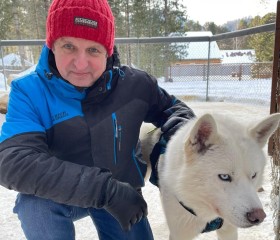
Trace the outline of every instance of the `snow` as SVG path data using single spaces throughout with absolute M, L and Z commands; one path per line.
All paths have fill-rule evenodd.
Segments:
M 21 77 L 31 73 L 31 72 L 35 71 L 35 70 L 37 66 L 37 64 L 34 65 L 24 71 L 17 74 L 16 73 L 16 77 Z
M 267 106 L 246 104 L 225 102 L 188 102 L 187 104 L 198 114 L 203 111 L 208 110 L 218 111 L 228 115 L 232 115 L 236 118 L 242 121 L 250 121 L 262 118 L 269 114 L 269 107 Z M 272 188 L 270 179 L 271 173 L 270 157 L 267 157 L 267 163 L 265 171 L 263 186 L 264 192 L 258 193 L 267 216 L 264 222 L 258 226 L 247 229 L 239 229 L 239 240 L 261 240 L 265 239 L 270 240 L 274 240 L 273 223 L 273 211 L 271 207 L 270 193 Z M 11 240 L 23 240 L 25 239 L 16 216 L 12 211 L 16 195 L 16 192 L 4 188 L 0 186 L 0 239 Z M 143 194 L 148 204 L 149 210 L 149 220 L 154 234 L 155 240 L 168 240 L 168 229 L 166 224 L 161 206 L 158 189 L 154 186 L 147 182 L 145 187 L 143 189 Z M 76 240 L 98 239 L 96 232 L 90 218 L 89 217 L 75 222 L 76 230 Z M 196 239 L 203 240 L 211 240 L 216 239 L 214 231 L 213 233 L 202 234 Z M 4 115 L 0 115 L 0 122 L 4 121 Z
M 211 76 L 209 79 L 208 88 L 208 99 L 212 102 L 229 102 L 257 104 L 269 106 L 271 98 L 271 79 L 251 79 L 251 77 L 247 75 L 243 75 L 241 81 L 238 80 L 238 78 L 227 76 L 225 81 L 225 76 Z M 207 92 L 206 90 L 207 86 L 207 81 L 202 80 L 203 76 L 189 76 L 187 77 L 173 77 L 173 82 L 164 82 L 163 78 L 159 78 L 159 84 L 162 88 L 166 89 L 169 93 L 177 96 L 186 97 L 186 95 L 193 101 L 205 101 Z
M 6 79 L 4 74 L 0 72 L 0 89 L 3 88 L 4 88 L 5 83 Z
M 223 64 L 236 63 L 240 64 L 243 63 L 251 63 L 255 62 L 256 58 L 255 57 L 255 50 L 253 49 L 248 49 L 244 50 L 220 50 L 222 58 L 222 62 Z
M 179 59 L 189 60 L 198 59 L 208 59 L 208 56 L 209 42 L 205 41 L 206 42 L 194 42 L 180 43 L 176 43 L 172 44 L 172 46 L 179 47 L 182 49 L 176 53 Z M 172 37 L 176 37 L 180 36 L 185 37 L 196 37 L 209 36 L 207 37 L 213 36 L 212 32 L 208 31 L 191 31 L 187 32 L 183 33 L 185 34 L 179 33 L 173 33 L 168 36 Z M 220 50 L 216 41 L 212 41 L 210 44 L 211 53 L 210 55 L 210 59 L 221 59 L 221 55 Z
M 16 67 L 22 66 L 21 60 L 20 56 L 14 53 L 11 53 L 3 57 L 3 59 L 0 59 L 0 63 L 4 62 L 4 66 L 18 66 Z M 30 62 L 24 59 L 24 62 L 25 66 L 31 66 L 34 65 Z

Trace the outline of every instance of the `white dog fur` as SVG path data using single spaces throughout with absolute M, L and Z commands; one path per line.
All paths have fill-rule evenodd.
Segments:
M 179 129 L 169 142 L 165 154 L 161 156 L 158 166 L 161 199 L 170 233 L 170 240 L 192 240 L 205 229 L 207 223 L 217 218 L 223 218 L 223 226 L 217 232 L 218 240 L 238 240 L 237 228 L 247 228 L 261 223 L 265 217 L 261 202 L 258 197 L 256 190 L 261 184 L 262 176 L 266 162 L 263 148 L 269 138 L 277 128 L 280 120 L 280 114 L 273 114 L 263 120 L 247 126 L 223 115 L 206 113 L 200 117 L 194 119 Z M 147 124 L 143 124 L 140 137 L 142 142 L 144 159 L 149 163 L 149 155 L 160 134 L 159 130 L 149 132 L 154 126 Z

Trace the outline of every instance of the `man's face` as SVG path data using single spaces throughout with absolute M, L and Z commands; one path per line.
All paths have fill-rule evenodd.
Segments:
M 73 85 L 79 87 L 88 87 L 93 85 L 106 69 L 107 55 L 106 50 L 104 46 L 96 42 L 88 40 L 78 38 L 70 37 L 61 37 L 55 41 L 52 49 L 54 54 L 57 68 L 62 77 Z

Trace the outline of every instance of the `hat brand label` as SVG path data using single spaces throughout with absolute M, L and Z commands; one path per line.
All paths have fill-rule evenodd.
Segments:
M 88 26 L 93 28 L 97 28 L 98 24 L 97 21 L 92 20 L 90 19 L 79 17 L 75 17 L 74 19 L 74 23 L 75 25 L 79 25 Z

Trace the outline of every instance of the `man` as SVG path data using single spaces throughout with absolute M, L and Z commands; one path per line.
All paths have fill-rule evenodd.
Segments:
M 141 150 L 138 142 L 140 127 L 143 121 L 150 122 L 163 129 L 163 135 L 170 136 L 178 124 L 193 116 L 193 112 L 187 106 L 158 87 L 156 79 L 142 71 L 119 65 L 117 54 L 114 50 L 114 19 L 110 8 L 106 0 L 54 0 L 49 9 L 47 21 L 46 45 L 43 49 L 35 72 L 14 81 L 12 83 L 6 121 L 3 125 L 0 141 L 0 184 L 8 188 L 19 192 L 14 210 L 18 215 L 25 237 L 30 240 L 47 239 L 68 240 L 75 239 L 75 231 L 73 222 L 87 216 L 91 217 L 101 240 L 115 239 L 148 240 L 154 238 L 147 218 L 147 205 L 141 194 L 141 189 L 144 185 L 144 176 L 146 172 L 146 165 L 141 159 Z

